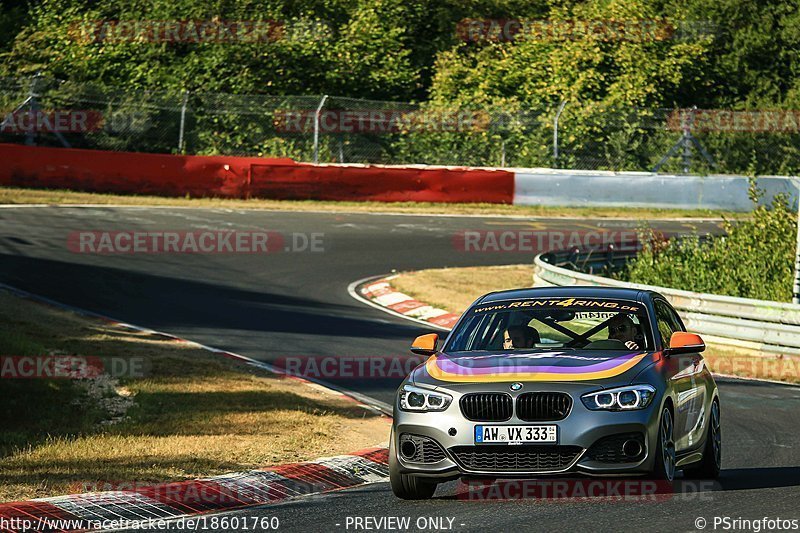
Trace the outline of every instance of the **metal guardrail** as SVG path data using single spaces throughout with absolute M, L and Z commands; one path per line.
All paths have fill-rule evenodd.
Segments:
M 688 329 L 699 334 L 706 336 L 709 341 L 772 353 L 800 355 L 800 305 L 717 295 L 626 282 L 597 275 L 615 272 L 622 268 L 626 262 L 634 256 L 636 252 L 588 252 L 572 250 L 538 255 L 534 261 L 534 286 L 560 286 L 583 285 L 636 288 L 658 292 L 666 297 L 680 314 Z

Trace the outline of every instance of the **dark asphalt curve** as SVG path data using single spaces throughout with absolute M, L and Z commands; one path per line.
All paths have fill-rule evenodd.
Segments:
M 458 217 L 247 211 L 210 209 L 79 207 L 27 207 L 0 209 L 0 282 L 71 305 L 271 362 L 287 356 L 407 356 L 409 341 L 426 328 L 353 301 L 345 289 L 353 280 L 398 270 L 453 266 L 513 264 L 532 261 L 532 252 L 464 252 L 456 236 L 465 231 L 631 231 L 638 222 L 563 219 L 537 220 L 484 217 Z M 356 527 L 355 517 L 409 517 L 412 531 L 427 518 L 439 519 L 453 530 L 510 530 L 520 528 L 543 530 L 695 530 L 695 518 L 704 517 L 712 530 L 714 514 L 736 518 L 800 518 L 795 503 L 800 495 L 799 411 L 800 389 L 771 385 L 730 383 L 722 385 L 726 467 L 719 485 L 684 485 L 685 494 L 661 494 L 657 501 L 596 501 L 530 498 L 503 502 L 470 501 L 458 496 L 455 482 L 440 487 L 435 500 L 422 503 L 399 502 L 384 483 L 235 513 L 228 516 L 279 516 L 282 531 L 388 530 L 386 522 L 363 521 Z M 293 235 L 321 234 L 322 251 L 261 254 L 136 254 L 104 255 L 74 253 L 67 248 L 69 234 L 80 231 L 199 231 L 203 230 L 277 230 L 290 243 Z M 390 403 L 399 379 L 360 379 L 339 384 Z M 652 226 L 666 233 L 716 230 L 712 222 L 651 222 Z
M 351 281 L 396 270 L 410 270 L 434 267 L 523 263 L 532 261 L 532 252 L 466 252 L 458 243 L 462 232 L 552 232 L 553 238 L 569 242 L 570 230 L 581 234 L 597 229 L 630 236 L 637 222 L 566 220 L 524 220 L 496 218 L 242 211 L 165 208 L 31 207 L 0 209 L 0 282 L 67 304 L 269 362 L 279 361 L 285 357 L 320 356 L 346 357 L 385 356 L 409 357 L 410 340 L 425 331 L 423 327 L 356 302 L 345 290 Z M 303 249 L 304 239 L 314 237 L 322 250 L 260 254 L 79 254 L 68 248 L 68 239 L 77 232 L 207 231 L 274 231 L 282 235 L 286 246 Z M 390 404 L 399 379 L 340 380 L 336 383 Z M 714 231 L 714 223 L 660 222 L 652 225 L 667 233 L 689 231 L 695 224 L 702 231 Z

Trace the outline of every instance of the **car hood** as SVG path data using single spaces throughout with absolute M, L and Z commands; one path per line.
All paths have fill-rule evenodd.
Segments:
M 535 352 L 465 355 L 435 354 L 411 373 L 410 380 L 415 383 L 439 386 L 451 386 L 455 384 L 481 384 L 515 382 L 579 382 L 594 383 L 612 380 L 617 383 L 628 383 L 644 368 L 656 360 L 659 353 L 626 350 L 622 351 L 569 351 L 559 352 L 549 351 Z

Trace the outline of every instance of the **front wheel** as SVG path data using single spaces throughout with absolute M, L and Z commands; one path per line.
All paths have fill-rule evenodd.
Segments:
M 720 409 L 718 401 L 715 399 L 712 404 L 705 444 L 703 451 L 703 458 L 697 465 L 684 470 L 684 474 L 688 477 L 699 479 L 718 479 L 721 469 L 722 442 L 721 438 Z
M 676 467 L 676 455 L 674 439 L 674 427 L 672 413 L 666 406 L 662 411 L 660 419 L 658 439 L 656 448 L 655 463 L 653 474 L 656 479 L 666 480 L 671 482 L 674 478 Z
M 389 460 L 389 473 L 391 489 L 395 496 L 402 499 L 409 500 L 417 500 L 430 499 L 433 495 L 437 486 L 437 482 L 418 477 L 400 473 L 394 442 L 394 435 L 390 435 Z

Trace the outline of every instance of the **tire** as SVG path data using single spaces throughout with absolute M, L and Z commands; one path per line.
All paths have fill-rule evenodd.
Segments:
M 684 476 L 695 479 L 718 479 L 721 470 L 722 450 L 720 415 L 719 401 L 715 399 L 712 403 L 702 460 L 698 463 L 690 468 L 684 470 Z
M 653 478 L 673 482 L 676 469 L 676 456 L 674 440 L 674 424 L 672 414 L 668 407 L 664 407 L 661 414 L 657 442 L 655 458 L 655 464 L 653 472 Z
M 423 478 L 400 473 L 394 443 L 394 435 L 390 435 L 389 460 L 389 467 L 390 483 L 392 491 L 396 497 L 406 500 L 419 500 L 430 499 L 435 492 L 437 486 L 437 482 Z

